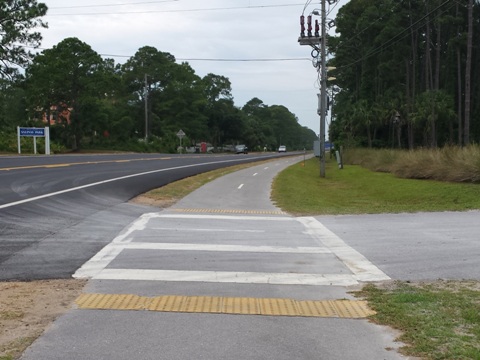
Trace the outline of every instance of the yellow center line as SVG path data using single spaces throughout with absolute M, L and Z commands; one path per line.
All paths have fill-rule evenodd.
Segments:
M 368 306 L 366 301 L 348 300 L 300 300 L 276 298 L 223 297 L 211 296 L 190 296 L 168 295 L 153 297 L 149 297 L 126 294 L 91 294 L 81 294 L 75 301 L 79 309 L 116 310 L 137 310 L 164 312 L 207 313 L 248 315 L 283 316 L 344 318 L 355 319 L 365 318 L 376 314 Z
M 26 166 L 21 166 L 5 168 L 0 168 L 0 171 L 23 170 L 24 169 L 49 168 L 55 168 L 72 166 L 83 165 L 94 165 L 110 163 L 122 163 L 140 161 L 166 160 L 173 159 L 170 157 L 161 157 L 159 158 L 146 158 L 136 159 L 114 160 L 95 161 L 77 162 L 68 163 L 50 164 L 34 165 Z

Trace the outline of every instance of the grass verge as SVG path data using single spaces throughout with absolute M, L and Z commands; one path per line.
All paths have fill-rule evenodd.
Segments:
M 333 161 L 328 161 L 326 167 L 326 178 L 320 178 L 318 159 L 313 158 L 307 161 L 304 167 L 301 162 L 284 170 L 276 179 L 272 189 L 272 198 L 279 207 L 288 212 L 297 215 L 318 215 L 415 212 L 428 211 L 463 211 L 475 209 L 480 209 L 480 185 L 471 183 L 452 183 L 430 180 L 406 179 L 397 178 L 391 173 L 373 172 L 360 166 L 346 166 L 343 170 L 339 170 Z
M 399 340 L 409 345 L 401 348 L 402 354 L 429 359 L 480 359 L 480 283 L 472 281 L 435 281 L 437 282 L 412 284 L 403 282 L 396 282 L 381 286 L 371 284 L 367 285 L 355 295 L 365 298 L 377 313 L 371 319 L 377 323 L 394 327 L 402 332 Z

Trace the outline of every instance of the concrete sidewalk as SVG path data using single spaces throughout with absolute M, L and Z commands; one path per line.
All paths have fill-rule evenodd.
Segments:
M 91 279 L 75 308 L 59 319 L 23 355 L 22 360 L 83 359 L 261 359 L 284 360 L 299 359 L 405 359 L 394 350 L 401 344 L 394 343 L 394 334 L 386 328 L 374 325 L 365 318 L 369 313 L 369 308 L 349 293 L 364 282 L 390 279 L 365 257 L 312 217 L 296 218 L 282 212 L 270 200 L 270 185 L 278 172 L 291 165 L 299 166 L 304 157 L 279 159 L 228 175 L 209 183 L 166 210 L 145 214 L 129 225 L 108 245 L 77 272 L 74 277 Z

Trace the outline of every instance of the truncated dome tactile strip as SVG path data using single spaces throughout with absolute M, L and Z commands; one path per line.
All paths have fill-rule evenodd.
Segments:
M 359 319 L 374 315 L 374 311 L 368 308 L 366 301 L 346 300 L 309 300 L 301 301 L 292 299 L 270 298 L 217 297 L 213 296 L 187 296 L 167 295 L 155 297 L 146 297 L 124 294 L 82 294 L 77 298 L 76 303 L 79 309 L 120 310 L 142 310 L 164 312 L 205 313 L 252 315 L 287 316 L 308 317 L 325 317 Z

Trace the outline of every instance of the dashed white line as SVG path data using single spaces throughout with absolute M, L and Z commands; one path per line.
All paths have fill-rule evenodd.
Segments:
M 245 184 L 240 184 L 238 187 L 238 189 L 242 189 L 244 185 Z

